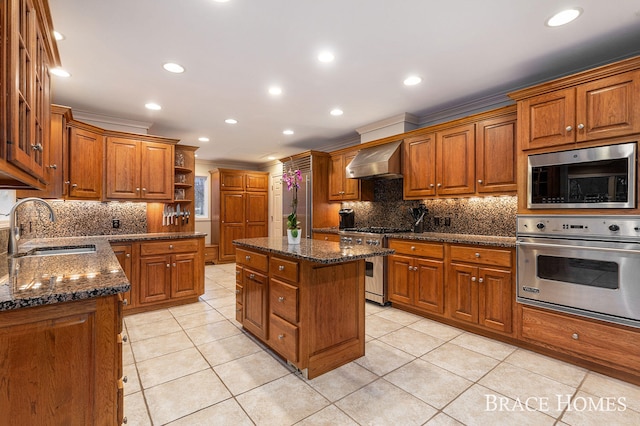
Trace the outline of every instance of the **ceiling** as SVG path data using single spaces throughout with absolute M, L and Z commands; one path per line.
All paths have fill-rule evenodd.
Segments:
M 621 58 L 640 54 L 640 3 L 636 0 L 538 0 L 534 1 L 488 0 L 429 1 L 425 0 L 231 0 L 223 4 L 211 0 L 49 0 L 55 29 L 66 37 L 58 43 L 63 68 L 72 74 L 70 78 L 53 77 L 53 101 L 76 110 L 150 123 L 149 133 L 180 139 L 185 144 L 199 146 L 199 160 L 263 163 L 309 149 L 321 149 L 357 139 L 357 128 L 407 112 L 418 116 L 424 124 L 438 112 L 459 105 L 478 105 L 505 102 L 507 91 Z M 581 17 L 565 26 L 552 28 L 545 25 L 546 19 L 563 8 L 577 5 L 583 9 Z M 187 69 L 183 74 L 171 74 L 161 67 L 166 62 L 177 62 Z M 333 63 L 320 63 L 317 54 L 327 48 L 336 55 Z M 414 73 L 424 80 L 416 86 L 404 86 L 403 80 Z M 267 92 L 272 84 L 282 87 L 282 95 L 274 96 Z M 144 109 L 148 101 L 162 105 L 158 112 Z M 345 112 L 339 117 L 328 114 L 336 106 Z M 225 124 L 227 117 L 239 120 L 235 125 Z M 210 142 L 198 142 L 200 136 L 209 136 Z M 283 135 L 285 128 L 295 131 L 293 135 Z

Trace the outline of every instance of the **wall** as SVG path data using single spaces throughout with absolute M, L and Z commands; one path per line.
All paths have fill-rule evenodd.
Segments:
M 424 203 L 429 211 L 425 226 L 425 232 L 457 233 L 477 235 L 515 236 L 516 228 L 517 196 L 476 197 L 453 199 L 433 199 L 406 201 L 402 199 L 402 179 L 376 180 L 374 187 L 374 202 L 344 202 L 342 207 L 354 209 L 356 227 L 376 226 L 411 229 L 412 219 L 408 209 Z M 444 218 L 451 218 L 451 226 L 444 226 Z M 435 225 L 435 217 L 441 218 L 440 225 Z

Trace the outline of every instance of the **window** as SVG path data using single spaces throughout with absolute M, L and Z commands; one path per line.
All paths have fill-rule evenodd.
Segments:
M 195 206 L 194 210 L 195 212 L 196 218 L 208 218 L 208 203 L 207 176 L 195 176 Z

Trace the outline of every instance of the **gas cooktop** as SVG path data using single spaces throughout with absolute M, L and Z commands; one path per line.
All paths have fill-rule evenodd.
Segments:
M 379 234 L 396 233 L 411 232 L 411 230 L 406 228 L 379 227 L 360 227 L 356 228 L 346 228 L 341 230 L 341 232 L 355 232 L 372 233 Z

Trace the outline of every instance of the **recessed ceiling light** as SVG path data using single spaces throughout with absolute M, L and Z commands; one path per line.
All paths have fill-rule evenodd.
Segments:
M 211 140 L 207 137 L 200 137 L 197 139 L 201 142 L 208 142 Z
M 422 82 L 422 78 L 421 78 L 417 76 L 409 76 L 404 80 L 404 84 L 408 86 L 411 86 L 416 85 Z
M 330 114 L 334 116 L 338 116 L 343 115 L 343 111 L 341 109 L 337 108 L 336 108 L 332 110 L 331 109 Z
M 279 87 L 273 86 L 269 88 L 268 91 L 271 95 L 278 95 L 282 94 L 282 89 Z
M 60 77 L 70 77 L 71 75 L 70 73 L 65 70 L 61 68 L 54 68 L 49 71 L 53 74 Z
M 230 124 L 237 124 L 238 122 L 237 120 L 232 118 L 229 118 L 225 120 L 225 123 Z
M 176 63 L 172 63 L 171 62 L 163 64 L 163 68 L 167 71 L 174 73 L 182 73 L 186 70 L 182 66 Z
M 578 8 L 571 8 L 573 9 L 568 9 L 557 13 L 550 18 L 546 21 L 546 25 L 550 27 L 555 27 L 564 25 L 578 18 L 582 14 L 582 9 Z
M 335 58 L 333 53 L 329 51 L 322 51 L 318 56 L 318 60 L 325 63 L 332 62 Z
M 270 160 L 274 160 L 277 158 L 273 156 L 268 156 L 267 159 Z
M 55 40 L 60 41 L 65 39 L 65 36 L 61 33 L 57 31 L 52 32 L 54 33 Z
M 294 133 L 294 131 L 289 129 L 285 130 L 283 132 L 284 135 L 293 135 Z
M 152 103 L 146 103 L 145 106 L 147 109 L 154 110 L 161 110 L 161 106 L 158 104 L 154 103 L 150 102 Z

